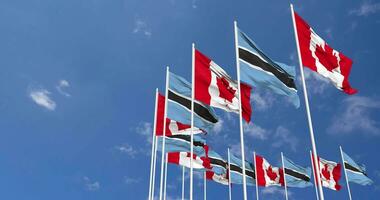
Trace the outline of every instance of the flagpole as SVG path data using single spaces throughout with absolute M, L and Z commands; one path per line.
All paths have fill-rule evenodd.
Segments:
M 206 169 L 204 172 L 204 200 L 208 199 L 207 198 L 207 186 L 206 183 L 207 185 L 206 178 Z
M 340 145 L 340 151 L 343 164 L 343 167 L 345 175 L 347 187 L 349 196 L 349 199 L 352 200 L 352 198 L 349 184 L 346 170 L 345 165 L 345 161 L 343 155 L 342 147 Z
M 230 151 L 228 147 L 227 151 L 228 149 L 228 176 L 229 192 L 229 200 L 232 200 L 231 180 L 231 175 L 230 160 Z
M 155 182 L 156 172 L 156 168 L 157 152 L 157 147 L 158 143 L 157 136 L 155 136 L 154 154 L 153 172 L 152 183 L 152 189 L 151 200 L 155 199 L 154 198 L 155 188 Z
M 150 173 L 149 186 L 149 195 L 148 199 L 151 199 L 152 195 L 152 189 L 154 186 L 153 184 L 152 186 L 153 172 L 153 166 L 154 158 L 155 142 L 156 124 L 157 123 L 156 120 L 158 119 L 156 119 L 158 96 L 158 88 L 156 88 L 155 97 L 155 106 L 153 127 L 152 138 L 152 142 L 151 159 Z
M 163 186 L 164 172 L 165 154 L 165 147 L 166 131 L 166 127 L 167 109 L 168 94 L 169 80 L 169 68 L 167 65 L 166 73 L 166 77 L 165 96 L 165 106 L 164 111 L 163 130 L 163 137 L 162 142 L 161 161 L 161 167 L 160 186 L 160 191 L 159 200 L 162 200 L 163 194 L 162 196 L 163 190 Z
M 317 186 L 316 176 L 313 159 L 312 153 L 310 150 L 310 158 L 312 167 L 314 180 L 315 188 L 316 195 L 316 199 L 319 200 L 319 198 Z
M 190 196 L 190 200 L 193 200 L 193 137 L 194 119 L 194 106 L 195 88 L 195 49 L 195 45 L 196 44 L 192 43 L 192 88 L 191 107 L 191 130 L 190 132 L 191 136 L 190 152 L 191 150 L 190 161 L 190 192 L 189 190 Z
M 255 183 L 256 187 L 256 200 L 259 200 L 258 184 L 257 169 L 256 159 L 256 155 L 255 150 L 253 154 L 254 154 L 254 159 L 255 173 L 255 179 L 256 185 Z
M 184 196 L 185 188 L 184 190 L 185 178 L 185 166 L 182 166 L 182 200 L 184 200 Z
M 287 187 L 286 178 L 285 167 L 284 163 L 283 152 L 281 152 L 281 157 L 283 169 L 284 176 L 283 174 L 284 178 L 284 182 L 285 194 L 286 200 L 288 200 L 288 196 Z
M 237 23 L 238 22 L 234 21 L 234 25 L 235 43 L 235 50 L 237 73 L 237 77 L 239 100 L 239 115 L 240 133 L 241 153 L 242 166 L 243 174 L 243 192 L 244 200 L 247 200 L 247 193 L 246 180 L 245 161 L 245 157 L 244 138 L 243 128 L 242 113 L 241 96 L 240 77 L 240 66 L 239 62 L 238 45 L 237 25 Z
M 309 105 L 308 97 L 305 79 L 304 76 L 303 66 L 302 61 L 301 54 L 299 46 L 298 34 L 297 33 L 295 19 L 293 6 L 294 5 L 290 4 L 292 15 L 293 25 L 295 37 L 297 48 L 299 63 L 299 67 L 300 69 L 304 95 L 304 97 L 306 109 L 310 134 L 312 146 L 313 154 L 313 158 L 315 163 L 318 163 L 317 156 L 317 152 L 314 135 L 312 122 L 310 110 Z M 319 164 L 315 164 L 315 168 L 317 176 L 317 182 L 320 183 L 320 179 L 319 172 L 320 172 L 319 168 Z M 318 184 L 319 191 L 321 200 L 324 200 L 323 190 L 321 184 Z
M 164 187 L 164 195 L 163 199 L 166 200 L 166 195 L 167 181 L 167 174 L 168 160 L 168 155 L 166 152 L 165 155 L 166 153 L 165 158 L 165 172 Z

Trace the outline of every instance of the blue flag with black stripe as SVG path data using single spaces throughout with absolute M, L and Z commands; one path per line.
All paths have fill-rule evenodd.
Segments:
M 168 101 L 167 115 L 170 119 L 186 124 L 191 124 L 191 96 L 192 92 L 191 88 L 191 84 L 183 78 L 172 73 L 170 73 L 169 76 Z M 200 102 L 194 100 L 194 126 L 209 132 L 218 121 L 218 119 L 211 107 Z
M 286 183 L 288 187 L 296 187 L 301 188 L 308 187 L 313 185 L 310 180 L 311 180 L 311 168 L 309 167 L 302 167 L 296 164 L 292 161 L 284 156 L 283 159 L 284 160 L 285 176 Z
M 230 162 L 231 160 L 230 167 L 230 172 L 231 178 L 230 176 L 231 183 L 239 184 L 243 184 L 243 174 L 242 163 L 241 159 L 238 158 L 231 154 L 230 155 Z M 245 161 L 246 181 L 247 185 L 255 185 L 255 175 L 254 168 L 251 162 Z
M 362 185 L 370 185 L 374 182 L 370 179 L 369 179 L 366 173 L 365 167 L 364 166 L 360 166 L 350 157 L 345 153 L 342 151 L 345 169 L 346 171 L 348 181 Z
M 165 136 L 165 153 L 172 152 L 190 152 L 191 145 L 190 141 L 191 141 L 190 135 L 173 135 L 171 136 Z M 194 134 L 193 141 L 193 150 L 194 154 L 201 155 L 205 154 L 204 145 L 205 147 L 205 140 L 200 137 L 201 136 L 195 135 Z M 159 136 L 158 138 L 157 136 L 157 150 L 160 151 L 162 150 L 162 144 L 163 136 Z
M 286 96 L 288 96 L 291 102 L 295 107 L 299 107 L 300 103 L 295 82 L 295 67 L 280 63 L 274 61 L 263 53 L 251 39 L 244 33 L 238 29 L 238 49 L 241 81 L 246 83 L 255 87 L 259 87 L 268 89 L 275 93 Z

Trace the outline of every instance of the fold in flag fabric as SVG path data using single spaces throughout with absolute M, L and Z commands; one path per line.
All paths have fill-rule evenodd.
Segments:
M 230 176 L 231 183 L 238 184 L 243 184 L 243 177 L 242 160 L 238 158 L 231 154 L 230 155 L 230 162 L 231 160 L 230 166 L 230 170 L 231 178 Z M 249 185 L 255 185 L 255 174 L 254 169 L 252 163 L 245 161 L 246 177 L 246 184 Z
M 339 181 L 341 177 L 341 165 L 342 164 L 331 161 L 326 160 L 319 157 L 318 158 L 320 169 L 320 175 L 323 188 L 324 187 L 334 190 L 338 191 L 341 189 L 341 185 L 339 185 Z
M 268 89 L 275 93 L 286 96 L 288 96 L 291 102 L 295 107 L 299 107 L 300 103 L 295 82 L 295 67 L 280 63 L 274 61 L 263 53 L 247 35 L 238 29 L 238 49 L 240 68 L 241 81 L 255 87 L 259 87 Z
M 191 140 L 190 135 L 173 135 L 171 136 L 165 136 L 165 151 L 166 153 L 171 152 L 190 152 L 190 142 Z M 197 135 L 194 135 L 193 139 L 193 152 L 198 155 L 205 154 L 205 146 L 207 149 L 205 142 L 202 138 Z M 164 136 L 159 136 L 161 137 L 157 137 L 158 144 L 157 148 L 160 152 L 161 151 L 162 147 L 162 141 Z
M 284 156 L 283 158 L 284 160 L 284 167 L 285 177 L 286 183 L 288 187 L 294 187 L 303 188 L 308 187 L 313 185 L 311 182 L 311 168 L 309 167 L 305 168 L 300 166 L 296 164 L 292 161 Z
M 341 53 L 332 48 L 318 35 L 314 31 L 296 12 L 294 12 L 295 18 L 296 27 L 299 43 L 303 65 L 307 67 L 316 72 L 322 76 L 328 79 L 339 89 L 350 95 L 354 94 L 358 91 L 351 87 L 348 80 L 350 73 L 352 65 L 352 60 Z
M 171 152 L 167 154 L 168 158 L 168 163 L 170 163 L 187 167 L 188 168 L 190 168 L 191 157 L 191 153 L 189 152 Z M 203 170 L 207 169 L 210 170 L 212 169 L 210 162 L 206 155 L 201 155 L 193 154 L 193 167 L 194 169 Z
M 186 124 L 183 124 L 179 122 L 166 118 L 166 131 L 165 135 L 167 136 L 176 135 L 190 135 L 191 133 L 191 126 Z M 164 116 L 165 102 L 165 98 L 166 97 L 159 93 L 158 97 L 156 119 L 156 136 L 162 136 L 163 134 L 163 124 Z M 193 134 L 197 134 L 202 133 L 204 132 L 199 128 L 193 127 Z
M 170 119 L 186 124 L 191 124 L 191 103 L 192 105 L 191 96 L 192 91 L 190 83 L 183 78 L 172 73 L 169 73 L 168 103 L 167 115 Z M 218 121 L 213 109 L 209 106 L 202 103 L 198 101 L 194 101 L 194 126 L 206 131 L 209 132 L 212 128 Z
M 213 107 L 219 108 L 229 112 L 239 113 L 239 98 L 237 81 L 232 79 L 222 68 L 209 58 L 196 49 L 195 50 L 195 99 Z M 250 101 L 251 87 L 241 82 L 242 98 L 242 111 L 243 117 L 245 121 L 250 122 L 252 109 L 251 108 Z
M 365 167 L 364 166 L 360 166 L 352 159 L 345 153 L 342 150 L 343 156 L 344 164 L 348 181 L 362 185 L 370 185 L 374 182 L 370 179 L 369 179 L 366 173 Z
M 214 151 L 210 150 L 208 153 L 208 158 L 212 167 L 212 171 L 219 175 L 226 174 L 227 170 L 227 163 L 219 154 Z
M 267 187 L 270 186 L 284 186 L 284 176 L 283 169 L 281 168 L 271 166 L 268 161 L 267 161 L 262 157 L 258 155 L 256 155 L 256 160 L 257 180 L 259 186 Z
M 229 183 L 228 179 L 227 174 L 219 174 L 221 175 L 214 173 L 216 172 L 210 171 L 206 171 L 206 178 L 207 180 L 211 180 L 224 185 L 228 185 Z

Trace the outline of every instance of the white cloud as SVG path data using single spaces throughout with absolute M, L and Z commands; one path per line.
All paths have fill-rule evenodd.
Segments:
M 152 139 L 153 129 L 152 124 L 148 122 L 143 122 L 141 123 L 137 126 L 135 130 L 136 132 L 137 133 L 145 137 L 146 137 L 146 139 L 149 143 L 150 144 L 152 143 Z
M 125 183 L 128 184 L 136 184 L 141 182 L 141 178 L 135 178 L 129 177 L 125 177 L 124 180 Z
M 195 9 L 197 8 L 197 0 L 192 0 L 192 8 Z
M 44 89 L 31 89 L 29 93 L 30 98 L 38 105 L 43 107 L 51 111 L 54 111 L 56 107 L 56 103 L 49 97 L 50 93 L 48 90 Z
M 150 37 L 152 36 L 152 32 L 151 31 L 148 27 L 147 23 L 141 19 L 136 19 L 135 21 L 135 25 L 133 31 L 131 31 L 135 34 L 141 33 L 142 34 L 146 36 L 146 37 Z
M 275 98 L 272 93 L 268 92 L 264 92 L 256 91 L 252 94 L 251 100 L 253 103 L 253 110 L 256 111 L 264 111 L 270 108 L 273 104 L 275 100 Z
M 262 140 L 266 140 L 268 137 L 270 133 L 269 131 L 253 123 L 248 123 L 250 124 L 244 124 L 244 133 L 254 138 Z
M 367 16 L 371 14 L 374 14 L 380 11 L 380 3 L 373 3 L 369 1 L 363 1 L 360 6 L 359 8 L 349 11 L 349 14 L 353 14 L 359 16 Z
M 281 187 L 282 188 L 276 187 L 272 186 L 274 187 L 266 187 L 261 190 L 261 193 L 264 195 L 278 195 L 285 196 L 285 190 Z M 288 189 L 288 197 L 291 196 L 292 196 L 292 194 Z
M 324 31 L 328 38 L 331 39 L 333 38 L 332 32 L 332 28 L 331 27 L 326 29 L 324 30 L 326 31 Z
M 308 69 L 304 69 L 304 74 L 308 91 L 309 92 L 313 94 L 321 94 L 325 93 L 326 89 L 328 88 L 330 84 L 329 80 L 328 80 L 315 72 L 312 71 Z M 301 77 L 299 77 L 299 81 L 301 82 Z
M 351 96 L 347 98 L 343 102 L 343 106 L 333 119 L 332 123 L 328 129 L 328 133 L 338 135 L 350 133 L 354 131 L 375 135 L 380 135 L 380 128 L 379 122 L 370 117 L 374 110 L 380 110 L 380 101 L 372 99 L 368 97 L 359 96 Z
M 60 80 L 57 86 L 56 87 L 57 91 L 62 95 L 68 97 L 72 96 L 68 93 L 64 91 L 64 89 L 70 87 L 70 85 L 68 81 L 66 80 Z
M 89 177 L 85 176 L 84 178 L 83 176 L 83 180 L 85 185 L 85 189 L 89 191 L 96 191 L 100 189 L 100 183 L 97 181 L 92 181 Z
M 214 125 L 213 130 L 213 134 L 218 134 L 223 130 L 223 126 L 224 120 L 220 118 L 219 118 L 218 122 Z
M 132 158 L 135 158 L 135 155 L 139 152 L 135 150 L 131 145 L 127 144 L 122 144 L 124 145 L 116 146 L 115 149 L 117 150 L 121 153 L 125 154 Z
M 296 152 L 296 148 L 298 144 L 299 140 L 293 135 L 291 133 L 288 129 L 282 126 L 279 126 L 276 130 L 274 136 L 274 141 L 276 142 L 272 143 L 272 144 L 273 147 L 278 148 L 285 146 L 289 146 L 292 151 Z

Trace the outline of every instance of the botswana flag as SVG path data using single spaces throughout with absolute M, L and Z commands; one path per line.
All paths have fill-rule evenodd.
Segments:
M 168 101 L 168 105 L 167 114 L 168 118 L 186 124 L 191 124 L 191 92 L 192 94 L 191 84 L 183 78 L 172 73 L 170 73 L 169 76 Z M 210 131 L 214 124 L 218 122 L 218 120 L 212 108 L 204 104 L 194 100 L 194 126 L 207 131 Z
M 190 152 L 191 140 L 190 135 L 174 135 L 170 136 L 165 136 L 165 151 L 166 153 L 171 152 Z M 194 154 L 200 155 L 205 154 L 205 146 L 208 146 L 205 144 L 205 140 L 198 136 L 199 135 L 194 135 L 193 138 L 193 149 Z M 163 136 L 159 136 L 161 137 L 157 137 L 158 141 L 158 144 L 157 148 L 160 152 L 162 148 L 161 144 L 162 145 Z
M 263 53 L 247 35 L 238 29 L 238 49 L 240 66 L 241 74 L 241 81 L 246 83 L 255 87 L 259 87 L 266 88 L 277 94 L 284 95 L 289 97 L 294 106 L 298 108 L 300 103 L 299 98 L 297 94 L 297 89 L 295 83 L 295 68 L 284 64 L 280 63 L 274 61 Z
M 309 167 L 305 168 L 300 166 L 296 164 L 292 161 L 284 156 L 283 155 L 284 163 L 285 179 L 288 187 L 294 187 L 303 188 L 308 187 L 314 185 L 310 182 L 311 172 L 311 168 Z
M 219 175 L 226 174 L 227 172 L 227 163 L 219 154 L 214 151 L 210 150 L 208 153 L 208 158 L 212 167 L 212 171 Z
M 360 166 L 352 159 L 345 153 L 342 150 L 343 159 L 347 177 L 348 181 L 362 185 L 370 185 L 374 182 L 370 179 L 369 179 L 366 173 L 365 167 L 364 166 Z
M 238 184 L 243 184 L 243 174 L 242 163 L 241 159 L 238 158 L 231 154 L 230 155 L 230 159 L 231 161 L 230 166 L 230 170 L 231 178 L 230 176 L 231 183 Z M 247 161 L 245 161 L 246 182 L 247 184 L 248 185 L 255 185 L 255 174 L 253 165 Z

